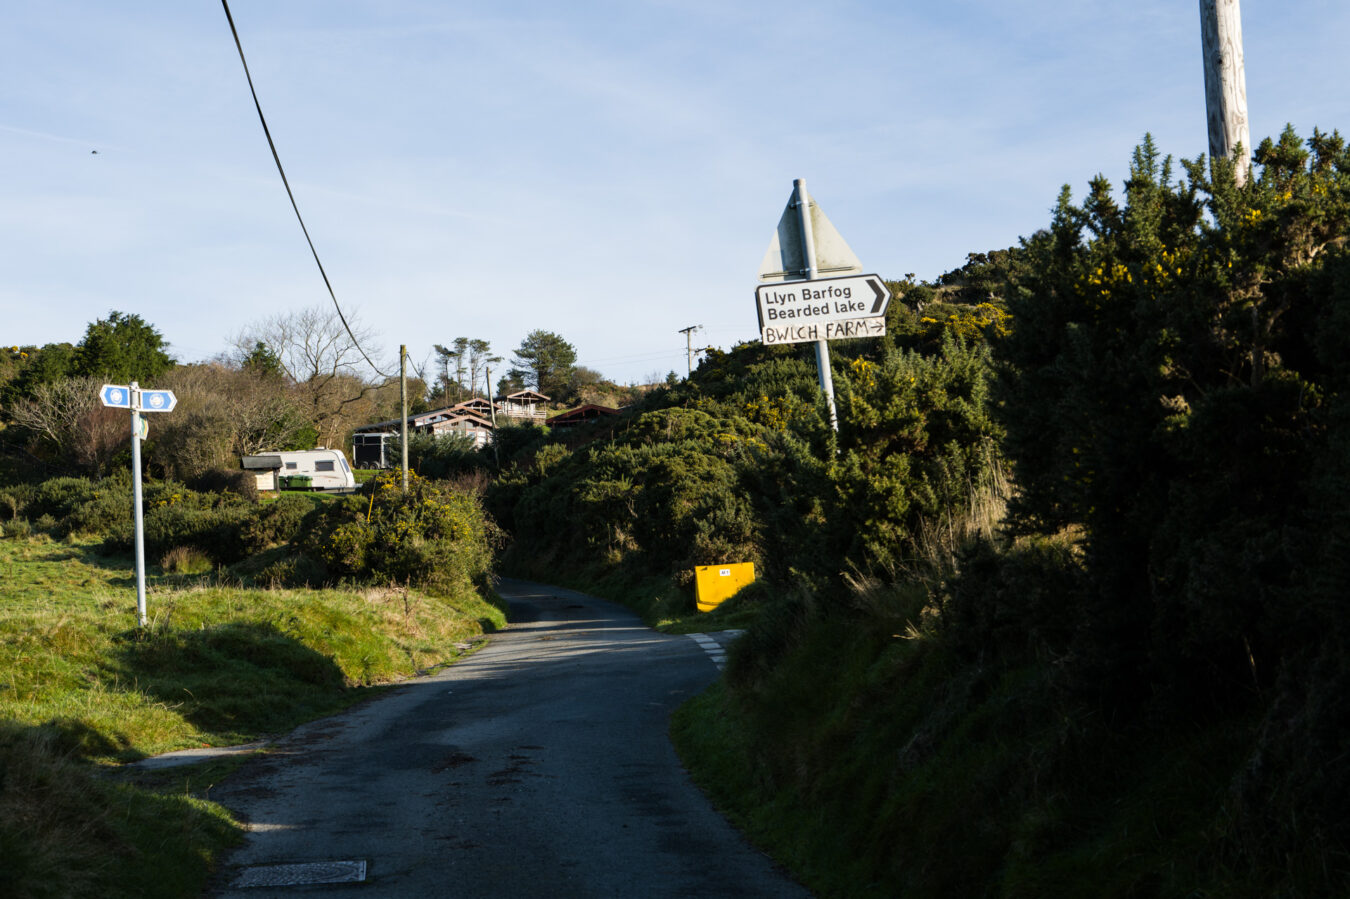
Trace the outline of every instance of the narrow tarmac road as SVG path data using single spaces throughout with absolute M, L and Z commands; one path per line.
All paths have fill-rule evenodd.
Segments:
M 713 681 L 718 673 L 708 641 L 657 634 L 626 609 L 573 591 L 516 581 L 503 581 L 498 589 L 510 601 L 512 625 L 470 658 L 341 715 L 304 726 L 216 788 L 212 795 L 248 823 L 247 843 L 226 860 L 210 895 L 254 899 L 303 895 L 382 897 L 804 897 L 808 895 L 730 827 L 689 780 L 667 738 L 668 717 L 675 707 Z

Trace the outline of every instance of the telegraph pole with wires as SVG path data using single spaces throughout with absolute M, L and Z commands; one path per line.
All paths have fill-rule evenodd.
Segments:
M 494 460 L 499 470 L 500 468 L 500 455 L 496 440 L 497 427 L 496 410 L 497 403 L 494 394 L 491 381 L 491 369 L 489 365 L 485 367 L 485 374 L 486 386 L 485 393 L 487 393 L 490 407 L 490 418 L 493 431 L 493 440 Z
M 1209 144 L 1211 159 L 1230 157 L 1234 163 L 1237 185 L 1244 185 L 1250 172 L 1252 151 L 1248 116 L 1239 0 L 1200 0 L 1203 62 Z
M 687 343 L 687 356 L 688 374 L 692 375 L 692 364 L 695 351 L 692 345 L 692 335 L 695 331 L 703 329 L 703 325 L 694 325 L 680 330 L 679 333 L 685 334 Z

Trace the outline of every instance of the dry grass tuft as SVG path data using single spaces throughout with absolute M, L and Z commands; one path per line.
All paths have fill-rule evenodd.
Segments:
M 193 547 L 181 546 L 172 549 L 165 553 L 160 563 L 165 572 L 180 575 L 193 575 L 206 573 L 212 570 L 213 564 L 207 555 L 200 550 Z

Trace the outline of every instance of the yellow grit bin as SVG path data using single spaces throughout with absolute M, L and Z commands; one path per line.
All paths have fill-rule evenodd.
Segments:
M 754 563 L 731 563 L 733 564 L 698 566 L 694 569 L 695 579 L 695 597 L 697 610 L 701 612 L 710 611 L 744 587 L 755 580 Z

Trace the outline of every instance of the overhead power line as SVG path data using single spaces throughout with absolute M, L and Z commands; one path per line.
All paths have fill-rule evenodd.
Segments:
M 622 356 L 599 358 L 586 358 L 582 361 L 586 366 L 639 362 L 683 356 L 685 351 L 677 349 L 673 350 L 663 350 Z
M 293 209 L 339 318 L 357 350 L 375 372 L 386 379 L 393 377 L 382 371 L 369 357 L 352 331 L 339 304 L 332 286 L 308 231 L 289 183 L 258 98 L 251 76 L 239 36 L 229 8 L 227 0 L 221 0 L 259 118 L 276 166 Z

